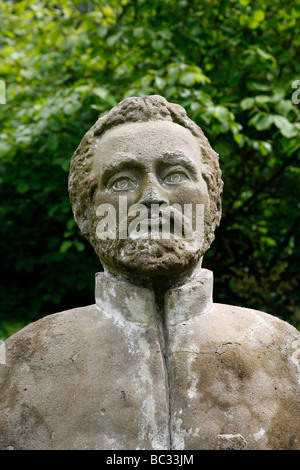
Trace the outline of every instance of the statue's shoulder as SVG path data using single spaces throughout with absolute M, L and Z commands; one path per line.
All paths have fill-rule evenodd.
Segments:
M 89 419 L 99 419 L 101 399 L 112 392 L 116 378 L 123 372 L 126 378 L 128 369 L 120 360 L 116 363 L 113 357 L 123 357 L 124 344 L 120 341 L 114 341 L 117 334 L 121 335 L 122 329 L 116 327 L 114 320 L 100 311 L 95 304 L 50 315 L 28 325 L 10 337 L 5 342 L 5 364 L 0 364 L 0 450 L 12 447 L 16 449 L 65 448 L 75 448 L 84 442 L 83 447 L 90 445 Z M 70 424 L 73 431 L 68 431 Z M 115 363 L 115 369 L 110 365 Z M 75 442 L 77 437 L 79 444 Z
M 275 332 L 276 331 L 283 334 L 290 334 L 300 338 L 300 332 L 292 325 L 276 316 L 265 312 L 250 308 L 217 303 L 214 302 L 212 312 L 220 321 L 230 325 L 233 329 L 244 330 L 249 328 L 253 328 L 257 331 L 265 329 Z
M 6 364 L 9 368 L 18 364 L 30 363 L 39 354 L 41 358 L 49 351 L 56 351 L 56 355 L 62 357 L 69 354 L 74 349 L 84 341 L 84 338 L 88 338 L 95 329 L 105 322 L 105 317 L 95 304 L 82 307 L 71 309 L 48 315 L 36 321 L 29 324 L 8 338 L 5 342 Z
M 265 312 L 253 309 L 223 304 L 216 303 L 207 315 L 207 323 L 209 319 L 209 335 L 214 337 L 216 342 L 226 343 L 238 343 L 244 346 L 245 352 L 250 350 L 255 351 L 262 348 L 282 357 L 288 357 L 297 358 L 297 367 L 299 368 L 300 344 L 300 332 L 292 325 L 278 317 Z M 293 364 L 296 361 L 292 359 Z

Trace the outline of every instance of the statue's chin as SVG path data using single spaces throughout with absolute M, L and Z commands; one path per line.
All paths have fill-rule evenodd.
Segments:
M 163 240 L 140 240 L 142 239 L 134 240 L 129 239 L 125 240 L 109 240 L 101 241 L 98 246 L 97 253 L 103 265 L 111 271 L 119 275 L 122 275 L 136 282 L 144 283 L 144 281 L 165 278 L 172 278 L 181 276 L 192 269 L 198 262 L 202 254 L 200 247 L 195 241 L 177 240 L 173 239 Z

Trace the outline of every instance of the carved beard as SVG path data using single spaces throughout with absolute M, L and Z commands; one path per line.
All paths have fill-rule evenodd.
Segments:
M 118 232 L 116 239 L 97 240 L 95 249 L 104 267 L 118 274 L 122 274 L 128 277 L 134 276 L 135 281 L 140 278 L 142 284 L 144 279 L 148 279 L 167 276 L 177 276 L 184 273 L 198 263 L 203 254 L 203 241 L 199 235 L 195 231 L 192 238 L 176 238 L 172 232 L 167 240 L 160 236 L 156 239 L 150 238 L 129 237 L 125 239 L 119 239 Z
M 98 242 L 98 255 L 104 266 L 110 267 L 113 271 L 120 272 L 125 272 L 149 276 L 180 273 L 193 266 L 201 258 L 201 250 L 196 244 L 189 241 L 173 239 L 165 240 L 161 239 L 157 240 L 149 239 L 128 239 L 122 240 L 102 240 Z

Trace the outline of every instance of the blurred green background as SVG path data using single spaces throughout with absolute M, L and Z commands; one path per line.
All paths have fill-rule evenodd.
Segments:
M 0 1 L 0 79 L 6 83 L 6 104 L 0 105 L 0 224 L 1 237 L 0 339 L 4 339 L 28 323 L 53 312 L 94 303 L 94 274 L 102 269 L 93 250 L 84 239 L 74 222 L 68 198 L 67 182 L 70 159 L 84 134 L 97 119 L 125 97 L 158 94 L 185 107 L 190 117 L 198 123 L 219 155 L 224 181 L 223 218 L 214 243 L 204 259 L 204 267 L 215 271 L 214 301 L 250 307 L 276 315 L 298 327 L 300 323 L 299 254 L 300 104 L 293 103 L 292 96 L 300 98 L 292 84 L 300 78 L 300 8 L 299 1 L 264 0 L 257 2 L 246 0 L 121 0 Z

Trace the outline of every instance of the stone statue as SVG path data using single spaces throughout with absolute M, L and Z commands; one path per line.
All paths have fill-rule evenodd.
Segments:
M 202 268 L 202 258 L 212 242 L 221 217 L 222 180 L 217 156 L 199 127 L 189 119 L 181 106 L 168 103 L 163 97 L 155 96 L 126 98 L 97 122 L 85 135 L 71 161 L 69 184 L 70 197 L 76 221 L 100 258 L 104 271 L 96 275 L 95 304 L 50 315 L 24 328 L 6 341 L 6 363 L 0 365 L 0 449 L 104 449 L 108 450 L 285 449 L 300 449 L 300 335 L 294 327 L 271 315 L 250 309 L 212 303 L 213 273 Z

